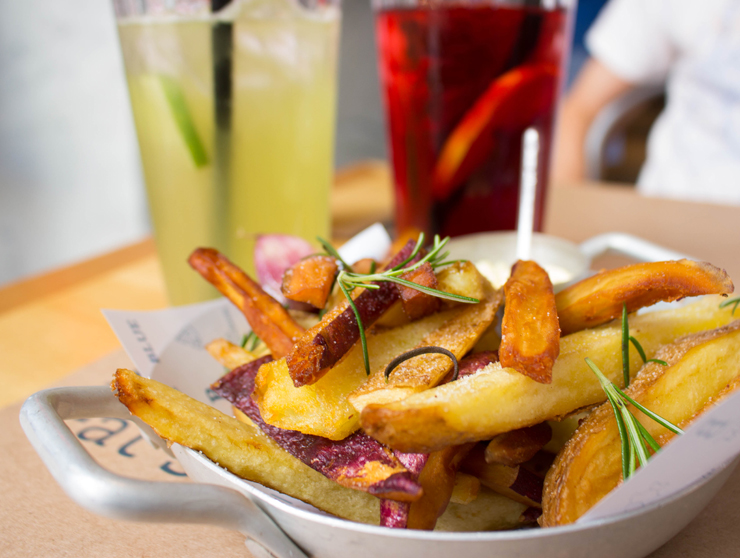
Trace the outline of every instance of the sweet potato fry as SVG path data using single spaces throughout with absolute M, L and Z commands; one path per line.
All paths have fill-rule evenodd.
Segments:
M 531 460 L 550 440 L 552 436 L 552 429 L 546 421 L 535 425 L 497 435 L 491 440 L 485 450 L 485 459 L 487 463 L 497 463 L 509 466 L 515 466 Z
M 552 367 L 559 353 L 560 331 L 552 284 L 546 271 L 535 262 L 518 260 L 513 266 L 511 275 L 504 287 L 505 306 L 502 324 L 502 337 L 499 352 L 499 357 L 503 367 L 511 368 L 541 383 L 550 383 L 552 379 Z
M 164 439 L 200 451 L 210 459 L 238 476 L 261 484 L 308 503 L 320 509 L 341 517 L 365 523 L 377 523 L 378 505 L 377 499 L 366 493 L 346 488 L 326 478 L 283 450 L 255 426 L 238 421 L 161 383 L 141 377 L 128 370 L 119 369 L 111 386 L 121 401 L 132 413 L 150 426 Z
M 315 255 L 301 260 L 287 270 L 283 276 L 281 291 L 286 298 L 293 301 L 307 303 L 317 308 L 323 308 L 328 300 L 338 269 L 337 263 L 334 258 L 322 255 Z
M 310 329 L 296 341 L 295 346 L 287 355 L 286 362 L 295 387 L 312 384 L 328 372 L 330 368 L 340 361 L 359 339 L 359 329 L 354 311 L 346 301 L 326 314 L 320 323 Z M 395 285 L 389 282 L 378 282 L 378 289 L 373 290 L 358 288 L 351 294 L 365 328 L 371 327 L 378 319 L 400 296 Z M 409 257 L 416 245 L 412 240 L 392 258 L 388 266 L 392 267 L 401 263 Z
M 451 447 L 429 454 L 405 454 L 413 458 L 413 462 L 406 465 L 414 470 L 423 489 L 423 496 L 413 503 L 387 502 L 381 503 L 381 525 L 390 527 L 429 530 L 434 529 L 438 518 L 443 514 L 450 500 L 454 488 L 456 472 L 461 461 L 472 447 L 472 443 L 460 446 Z M 420 465 L 421 471 L 416 473 Z
M 649 363 L 642 369 L 625 393 L 639 403 L 681 428 L 685 428 L 698 416 L 716 404 L 740 386 L 740 319 L 725 327 L 684 337 L 658 351 L 656 357 L 667 362 L 668 368 L 656 363 Z M 621 482 L 622 473 L 620 440 L 613 409 L 609 403 L 605 403 L 590 414 L 558 456 L 546 479 L 541 522 L 544 527 L 573 523 Z M 630 406 L 631 411 L 662 447 L 675 435 Z
M 401 301 L 404 311 L 410 320 L 415 320 L 438 311 L 441 305 L 441 300 L 434 296 L 412 288 L 400 285 L 397 285 L 401 297 Z M 424 263 L 416 269 L 410 272 L 404 274 L 401 278 L 422 286 L 438 289 L 438 284 L 436 276 L 432 267 L 429 263 Z
M 684 297 L 708 294 L 728 294 L 733 292 L 734 286 L 726 272 L 706 262 L 698 262 L 685 260 L 635 264 L 599 273 L 581 281 L 559 292 L 555 298 L 562 335 L 603 324 L 621 315 L 623 303 L 627 304 L 628 313 L 661 301 L 674 301 Z
M 251 395 L 254 389 L 254 380 L 260 366 L 271 360 L 269 356 L 251 362 L 232 371 L 214 384 L 212 388 L 246 416 L 283 449 L 323 475 L 346 487 L 364 491 L 379 497 L 403 501 L 413 501 L 421 496 L 421 487 L 391 451 L 363 433 L 358 432 L 340 441 L 333 441 L 316 436 L 306 435 L 299 432 L 281 429 L 265 423 Z
M 188 263 L 240 309 L 256 334 L 268 346 L 275 357 L 279 358 L 291 351 L 295 340 L 303 334 L 304 330 L 276 300 L 263 291 L 261 287 L 246 274 L 216 250 L 208 248 L 198 248 L 190 256 Z
M 484 450 L 483 446 L 478 446 L 468 453 L 459 467 L 462 471 L 478 478 L 481 484 L 501 494 L 530 507 L 541 507 L 543 483 L 544 479 L 536 475 L 521 465 L 509 466 L 497 463 L 486 463 L 484 455 Z
M 474 375 L 412 395 L 400 401 L 365 406 L 360 420 L 365 431 L 378 440 L 400 451 L 427 452 L 470 441 L 487 440 L 498 434 L 564 416 L 580 408 L 606 401 L 599 383 L 583 360 L 587 355 L 597 362 L 606 376 L 618 385 L 622 385 L 621 361 L 618 357 L 621 345 L 621 323 L 614 322 L 597 328 L 578 332 L 562 338 L 560 355 L 555 364 L 552 384 L 540 384 L 510 369 L 502 368 L 499 363 L 491 364 Z M 630 330 L 643 346 L 648 358 L 652 358 L 659 346 L 672 341 L 680 336 L 724 325 L 731 321 L 731 309 L 719 309 L 720 297 L 708 297 L 696 303 L 673 309 L 630 316 Z M 640 359 L 633 347 L 630 351 L 631 373 L 636 373 Z
M 396 367 L 387 382 L 383 370 L 375 371 L 363 386 L 354 391 L 349 397 L 350 402 L 359 412 L 370 403 L 385 403 L 402 399 L 408 396 L 428 389 L 441 383 L 453 366 L 447 355 L 427 354 L 409 360 Z M 494 290 L 488 284 L 485 296 L 478 304 L 462 306 L 452 311 L 454 316 L 441 327 L 423 339 L 417 346 L 436 346 L 448 349 L 460 360 L 470 350 L 478 339 L 492 322 L 501 303 L 503 293 Z

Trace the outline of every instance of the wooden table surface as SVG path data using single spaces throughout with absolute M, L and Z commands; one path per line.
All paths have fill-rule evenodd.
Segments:
M 0 288 L 0 381 L 4 388 L 0 393 L 0 406 L 19 400 L 120 347 L 100 312 L 100 308 L 154 310 L 167 306 L 164 285 L 153 242 L 148 238 L 139 243 L 71 266 Z M 544 231 L 578 242 L 600 233 L 616 231 L 627 232 L 725 268 L 733 277 L 740 278 L 740 208 L 639 197 L 630 187 L 592 184 L 550 190 Z M 345 238 L 374 221 L 390 221 L 392 198 L 389 172 L 384 164 L 371 162 L 355 166 L 337 175 L 332 202 L 334 233 L 339 238 Z

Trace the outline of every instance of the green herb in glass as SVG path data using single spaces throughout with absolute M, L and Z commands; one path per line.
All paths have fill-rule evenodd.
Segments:
M 424 245 L 425 235 L 421 233 L 411 254 L 404 261 L 390 269 L 378 273 L 373 269 L 371 273 L 363 274 L 353 272 L 351 267 L 341 256 L 331 244 L 322 238 L 318 238 L 326 253 L 336 259 L 340 265 L 340 270 L 336 278 L 336 282 L 348 301 L 355 315 L 358 325 L 363 354 L 366 373 L 370 375 L 370 368 L 366 336 L 359 312 L 351 296 L 351 292 L 356 288 L 362 288 L 374 290 L 379 289 L 379 285 L 373 284 L 379 282 L 390 282 L 405 286 L 436 297 L 448 300 L 467 303 L 479 303 L 479 299 L 449 293 L 417 284 L 399 277 L 416 269 L 428 262 L 435 271 L 440 268 L 454 263 L 459 260 L 446 261 L 449 252 L 442 252 L 450 237 L 441 240 L 439 236 L 435 235 L 433 245 L 425 256 L 410 266 L 404 267 L 416 257 Z

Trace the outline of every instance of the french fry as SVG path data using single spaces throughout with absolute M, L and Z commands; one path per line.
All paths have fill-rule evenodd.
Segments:
M 397 285 L 400 294 L 402 307 L 409 319 L 413 321 L 438 311 L 441 305 L 441 300 L 434 296 L 412 288 L 401 285 Z M 419 285 L 435 289 L 439 288 L 436 276 L 431 265 L 428 262 L 423 264 L 414 270 L 404 274 L 401 278 Z
M 323 475 L 346 487 L 367 492 L 380 497 L 407 502 L 417 500 L 422 494 L 420 485 L 392 452 L 362 432 L 358 432 L 340 441 L 334 441 L 293 431 L 281 429 L 265 423 L 251 395 L 254 389 L 254 380 L 260 366 L 272 359 L 268 356 L 251 362 L 232 371 L 211 386 L 213 390 L 231 403 L 283 449 Z
M 449 503 L 454 489 L 456 473 L 461 461 L 472 447 L 470 444 L 446 448 L 428 455 L 420 454 L 407 454 L 406 459 L 412 458 L 413 462 L 408 466 L 417 477 L 423 489 L 423 494 L 421 498 L 412 503 L 404 503 L 387 501 L 381 502 L 381 525 L 389 527 L 428 530 L 434 529 L 438 518 L 443 514 Z
M 623 385 L 621 359 L 621 323 L 614 322 L 597 328 L 581 331 L 562 338 L 560 355 L 555 364 L 552 384 L 540 384 L 512 370 L 503 368 L 496 362 L 477 373 L 391 403 L 367 405 L 362 411 L 361 422 L 365 431 L 378 440 L 400 451 L 427 452 L 470 441 L 490 439 L 498 434 L 564 416 L 580 408 L 605 401 L 605 397 L 598 381 L 583 360 L 588 356 L 598 363 L 605 375 L 617 385 Z M 717 327 L 731 322 L 731 310 L 719 308 L 720 297 L 708 297 L 685 307 L 630 316 L 630 330 L 643 346 L 648 358 L 652 358 L 657 348 L 683 335 Z M 630 351 L 631 374 L 637 373 L 639 357 L 633 347 Z
M 282 283 L 281 290 L 286 299 L 310 304 L 316 308 L 323 308 L 328 300 L 338 269 L 336 261 L 333 257 L 321 255 L 315 255 L 299 261 L 284 273 Z
M 521 465 L 510 466 L 497 463 L 486 463 L 483 446 L 478 446 L 468 453 L 460 466 L 462 471 L 478 478 L 481 484 L 501 494 L 530 507 L 541 507 L 543 485 L 544 479 Z
M 241 422 L 187 396 L 176 390 L 158 382 L 143 378 L 128 370 L 119 368 L 112 383 L 112 388 L 120 400 L 132 413 L 150 426 L 163 438 L 201 452 L 213 461 L 238 476 L 261 484 L 308 503 L 322 510 L 340 517 L 364 523 L 377 524 L 379 506 L 377 499 L 367 493 L 349 489 L 326 478 L 283 450 L 257 428 Z
M 481 484 L 478 478 L 472 475 L 457 471 L 455 478 L 454 486 L 450 498 L 450 503 L 464 504 L 468 504 L 476 499 L 480 490 Z
M 206 346 L 206 349 L 212 357 L 225 367 L 231 370 L 245 364 L 257 359 L 256 355 L 242 347 L 235 345 L 227 340 L 223 339 L 215 339 Z
M 360 427 L 360 413 L 349 403 L 347 396 L 367 380 L 363 362 L 362 348 L 358 344 L 351 348 L 346 357 L 315 383 L 297 388 L 293 384 L 285 359 L 278 360 L 264 365 L 259 371 L 253 396 L 265 421 L 270 424 L 285 429 L 294 430 L 335 440 L 342 440 Z M 369 361 L 372 370 L 382 372 L 390 361 L 397 355 L 414 347 L 425 337 L 440 327 L 451 318 L 455 310 L 435 314 L 401 327 L 367 335 Z
M 431 388 L 443 381 L 453 365 L 447 356 L 436 354 L 426 354 L 404 362 L 393 370 L 387 381 L 383 370 L 375 371 L 366 382 L 349 396 L 349 402 L 360 412 L 369 404 L 384 403 L 401 400 L 411 395 Z M 492 322 L 501 303 L 502 297 L 501 291 L 496 291 L 488 284 L 485 296 L 478 304 L 461 306 L 454 311 L 455 315 L 441 327 L 424 338 L 417 346 L 435 346 L 447 349 L 460 359 L 467 353 Z
M 216 250 L 208 248 L 198 248 L 190 255 L 189 264 L 242 311 L 254 332 L 268 346 L 275 357 L 279 358 L 290 352 L 296 339 L 302 335 L 304 330 L 276 300 L 262 290 L 262 288 L 245 273 Z
M 656 357 L 667 362 L 670 366 L 665 367 L 657 363 L 649 363 L 640 372 L 625 393 L 642 405 L 669 421 L 683 428 L 740 386 L 740 319 L 725 327 L 684 337 L 658 351 Z M 546 478 L 542 522 L 543 527 L 573 523 L 621 482 L 622 472 L 620 439 L 613 409 L 609 403 L 605 403 L 590 414 L 558 456 Z M 662 447 L 675 435 L 630 406 L 630 410 Z
M 437 272 L 437 280 L 439 285 L 439 289 L 449 293 L 478 299 L 479 300 L 483 298 L 485 294 L 485 290 L 487 281 L 471 261 L 459 261 L 443 268 Z M 451 301 L 445 301 L 447 305 Z
M 287 354 L 286 362 L 295 387 L 313 384 L 330 370 L 333 366 L 341 360 L 359 339 L 359 330 L 355 313 L 345 300 L 325 315 L 321 322 L 307 331 L 297 340 L 293 348 Z M 358 288 L 352 294 L 353 300 L 361 317 L 364 328 L 370 328 L 391 305 L 398 300 L 400 296 L 395 284 L 388 282 L 377 282 L 378 290 Z M 412 253 L 416 243 L 411 241 L 389 261 L 388 267 L 393 267 L 405 261 Z
M 498 355 L 503 367 L 512 368 L 540 383 L 550 383 L 552 379 L 552 367 L 559 353 L 560 331 L 552 284 L 546 271 L 535 262 L 518 260 L 514 265 L 511 274 L 504 287 L 505 306 L 502 324 L 502 337 Z
M 552 436 L 552 429 L 546 421 L 532 426 L 500 434 L 493 438 L 486 447 L 484 460 L 488 463 L 497 463 L 509 466 L 515 466 L 526 462 L 533 458 L 550 440 Z
M 621 315 L 623 304 L 627 303 L 628 313 L 661 301 L 674 301 L 684 297 L 711 294 L 728 294 L 733 292 L 734 286 L 726 272 L 708 263 L 684 260 L 635 264 L 599 273 L 583 280 L 559 292 L 555 297 L 561 332 L 564 335 L 605 323 Z

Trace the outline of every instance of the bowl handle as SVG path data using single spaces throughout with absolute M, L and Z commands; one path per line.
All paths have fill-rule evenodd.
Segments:
M 669 249 L 628 234 L 612 232 L 599 235 L 591 238 L 580 244 L 581 252 L 590 260 L 611 250 L 642 262 L 688 259 L 694 259 L 689 256 Z
M 74 387 L 50 389 L 36 393 L 25 402 L 20 412 L 20 422 L 30 442 L 54 478 L 67 494 L 80 505 L 94 513 L 112 518 L 138 521 L 211 524 L 240 531 L 249 537 L 248 546 L 257 555 L 283 557 L 306 558 L 306 554 L 296 546 L 268 515 L 249 499 L 231 489 L 210 484 L 159 482 L 137 480 L 115 474 L 97 464 L 65 424 L 64 419 L 103 417 L 129 419 L 134 418 L 106 386 L 94 387 Z M 263 548 L 255 548 L 254 541 Z

